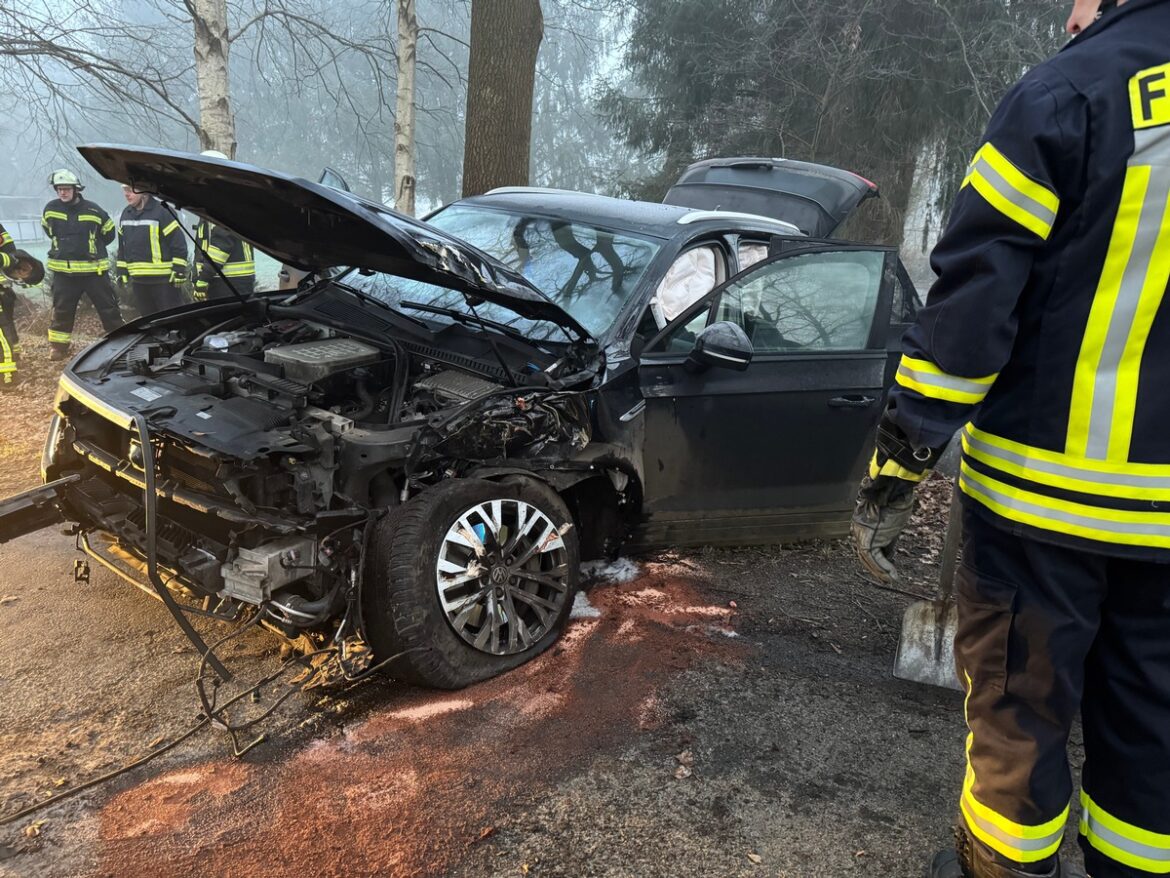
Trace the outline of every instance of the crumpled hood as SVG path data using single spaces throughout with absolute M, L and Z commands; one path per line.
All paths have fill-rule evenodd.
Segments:
M 339 265 L 379 271 L 481 296 L 528 318 L 553 322 L 581 341 L 591 337 L 573 317 L 542 294 L 522 276 L 485 253 L 444 232 L 357 195 L 253 165 L 176 151 L 107 144 L 79 146 L 81 155 L 106 178 L 155 194 L 173 205 L 227 227 L 273 257 L 300 270 L 314 272 Z

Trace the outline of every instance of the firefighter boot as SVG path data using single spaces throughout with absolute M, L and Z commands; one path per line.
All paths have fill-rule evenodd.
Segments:
M 1009 866 L 1000 861 L 988 850 L 981 845 L 974 843 L 964 830 L 956 829 L 956 845 L 954 849 L 942 851 L 935 855 L 928 871 L 928 878 L 1086 878 L 1086 874 L 1078 866 L 1071 866 L 1055 859 L 1046 867 L 1039 864 L 1027 867 Z
M 49 359 L 52 361 L 61 361 L 69 358 L 70 348 L 69 344 L 55 343 L 50 343 L 50 355 Z

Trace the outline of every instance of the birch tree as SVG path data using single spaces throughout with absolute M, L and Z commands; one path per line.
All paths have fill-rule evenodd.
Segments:
M 396 111 L 394 124 L 395 162 L 395 204 L 398 211 L 413 216 L 415 212 L 416 178 L 415 169 L 415 80 L 418 38 L 419 33 L 415 0 L 398 0 L 397 87 Z

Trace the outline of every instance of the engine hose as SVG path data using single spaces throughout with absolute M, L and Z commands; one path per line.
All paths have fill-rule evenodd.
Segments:
M 292 595 L 283 602 L 270 599 L 269 604 L 286 615 L 285 621 L 300 627 L 310 627 L 326 619 L 333 606 L 342 583 L 338 582 L 324 597 L 314 601 L 309 601 L 296 595 Z M 287 616 L 297 617 L 292 619 Z
M 224 683 L 233 677 L 218 658 L 209 651 L 205 643 L 183 613 L 159 573 L 157 555 L 157 513 L 158 497 L 156 491 L 156 470 L 153 447 L 146 416 L 136 413 L 133 417 L 138 432 L 143 454 L 145 520 L 147 549 L 147 571 L 150 582 L 179 627 L 200 653 L 205 655 L 208 663 Z

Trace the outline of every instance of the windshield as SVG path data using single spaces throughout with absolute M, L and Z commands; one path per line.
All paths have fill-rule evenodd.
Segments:
M 453 205 L 430 218 L 427 222 L 491 255 L 524 276 L 529 282 L 572 316 L 596 338 L 609 329 L 661 246 L 653 240 L 557 219 L 550 219 L 480 207 Z M 414 302 L 468 312 L 461 294 L 441 287 L 384 274 L 348 276 L 346 283 L 397 308 L 401 302 Z M 565 337 L 553 324 L 523 318 L 502 306 L 488 303 L 476 308 L 480 317 L 508 325 L 536 339 L 549 340 Z M 448 321 L 444 316 L 402 309 L 428 320 Z

